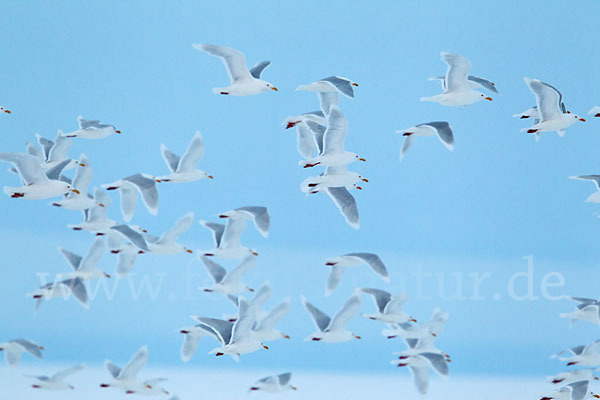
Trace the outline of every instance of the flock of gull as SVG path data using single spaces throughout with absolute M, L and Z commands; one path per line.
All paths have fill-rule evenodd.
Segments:
M 164 174 L 137 173 L 90 189 L 93 178 L 92 163 L 84 153 L 74 160 L 68 154 L 73 139 L 103 139 L 120 132 L 115 126 L 79 116 L 77 129 L 69 133 L 59 132 L 53 140 L 36 134 L 37 144 L 27 143 L 25 153 L 0 152 L 0 160 L 12 163 L 11 171 L 21 179 L 21 186 L 4 187 L 4 194 L 16 199 L 34 200 L 51 199 L 51 206 L 83 212 L 83 222 L 67 228 L 90 233 L 93 240 L 86 255 L 81 256 L 63 248 L 58 249 L 69 265 L 68 271 L 57 275 L 56 279 L 31 293 L 36 311 L 45 301 L 72 296 L 87 309 L 90 305 L 86 281 L 111 278 L 112 274 L 96 268 L 106 250 L 117 256 L 116 278 L 124 277 L 133 269 L 136 258 L 142 255 L 174 255 L 194 252 L 179 242 L 179 237 L 193 226 L 196 217 L 192 211 L 184 215 L 167 231 L 156 237 L 140 226 L 131 224 L 139 197 L 150 215 L 159 215 L 159 187 L 174 183 L 189 183 L 214 177 L 197 167 L 204 153 L 204 141 L 199 131 L 194 134 L 184 154 L 180 156 L 162 144 L 160 150 L 168 171 Z M 290 310 L 291 298 L 285 298 L 269 311 L 262 310 L 271 295 L 271 287 L 267 281 L 257 291 L 246 285 L 242 278 L 257 264 L 258 250 L 242 245 L 242 233 L 250 222 L 265 239 L 269 235 L 270 217 L 267 207 L 243 206 L 217 214 L 219 222 L 203 220 L 198 221 L 213 235 L 214 248 L 195 251 L 214 284 L 197 289 L 202 292 L 217 293 L 233 305 L 234 313 L 222 316 L 190 316 L 195 324 L 179 329 L 184 336 L 180 359 L 185 362 L 191 360 L 202 337 L 213 338 L 218 345 L 208 354 L 229 356 L 238 361 L 246 354 L 270 348 L 264 343 L 291 338 L 276 327 Z M 320 109 L 288 117 L 282 122 L 286 129 L 296 128 L 297 149 L 302 159 L 298 164 L 305 169 L 325 167 L 321 173 L 306 178 L 300 185 L 301 192 L 309 194 L 327 193 L 351 227 L 359 229 L 358 206 L 352 190 L 361 190 L 367 179 L 347 167 L 355 161 L 366 162 L 365 158 L 344 148 L 349 123 L 340 106 L 340 95 L 352 100 L 357 83 L 343 77 L 332 76 L 299 86 L 296 90 L 316 92 Z M 385 324 L 381 334 L 390 339 L 402 338 L 407 346 L 390 364 L 410 369 L 418 393 L 427 394 L 431 369 L 441 376 L 447 376 L 451 356 L 434 346 L 450 315 L 436 308 L 430 320 L 419 322 L 402 308 L 408 297 L 378 288 L 357 288 L 332 318 L 302 296 L 302 302 L 317 329 L 304 340 L 337 343 L 362 338 L 346 328 L 361 308 L 361 296 L 370 296 L 377 311 L 360 316 Z M 470 75 L 471 63 L 461 55 L 443 52 L 440 57 L 447 65 L 446 75 L 429 79 L 441 82 L 442 93 L 419 99 L 447 106 L 461 107 L 492 98 L 478 90 L 498 93 L 495 84 L 487 79 Z M 523 130 L 539 139 L 541 133 L 556 131 L 561 137 L 574 122 L 585 120 L 567 110 L 560 92 L 549 84 L 525 77 L 525 82 L 534 94 L 536 106 L 514 117 L 535 119 L 534 124 Z M 254 95 L 278 89 L 260 77 L 271 61 L 262 61 L 249 70 L 243 53 L 227 47 L 199 43 L 194 48 L 219 58 L 224 64 L 231 80 L 230 86 L 212 89 L 216 94 L 238 96 Z M 122 369 L 106 360 L 107 378 L 99 386 L 143 395 L 168 395 L 163 378 L 137 378 L 149 358 L 148 346 L 142 346 Z M 379 256 L 368 252 L 355 252 L 324 260 L 330 274 L 325 285 L 325 297 L 333 293 L 349 267 L 367 266 L 387 284 L 390 280 L 388 270 Z M 594 378 L 592 369 L 565 372 L 550 379 L 553 383 L 566 385 L 545 399 L 581 400 L 589 395 L 600 397 L 588 391 L 588 382 Z M 417 136 L 437 136 L 450 151 L 454 146 L 454 133 L 448 121 L 429 121 L 396 132 L 405 137 L 400 154 L 403 158 Z M 7 365 L 17 365 L 23 352 L 42 359 L 43 347 L 24 338 L 0 343 Z M 33 376 L 32 388 L 54 390 L 74 389 L 65 379 L 85 367 L 80 364 L 48 376 Z M 570 349 L 569 365 L 600 366 L 600 340 L 591 344 Z M 248 391 L 276 392 L 297 389 L 291 382 L 291 372 L 258 379 Z M 600 301 L 574 298 L 581 303 L 569 318 L 586 320 L 599 324 Z M 122 222 L 110 219 L 107 214 L 112 201 L 109 191 L 119 191 Z M 587 200 L 600 202 L 600 174 L 572 177 L 594 181 L 598 191 Z M 216 259 L 237 260 L 240 264 L 228 271 Z M 594 107 L 590 113 L 599 118 L 600 108 Z M 253 294 L 250 300 L 242 297 L 247 291 Z M 3 113 L 11 114 L 8 109 L 0 108 Z

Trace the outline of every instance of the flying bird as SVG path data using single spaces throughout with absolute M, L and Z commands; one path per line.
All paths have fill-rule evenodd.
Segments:
M 432 136 L 436 135 L 441 142 L 451 151 L 453 151 L 454 145 L 454 139 L 453 132 L 448 122 L 442 121 L 432 121 L 434 122 L 423 123 L 407 129 L 397 131 L 395 132 L 405 137 L 400 156 L 401 160 L 417 136 Z
M 196 169 L 197 164 L 203 156 L 204 150 L 204 145 L 203 138 L 198 130 L 194 135 L 185 152 L 181 158 L 176 154 L 172 152 L 163 144 L 161 144 L 161 153 L 164 160 L 171 173 L 167 175 L 156 177 L 157 182 L 176 182 L 174 183 L 191 182 L 206 178 L 213 179 L 213 176 L 204 171 Z
M 357 253 L 349 253 L 342 256 L 329 258 L 325 262 L 326 266 L 331 267 L 329 276 L 327 282 L 326 295 L 330 295 L 337 286 L 343 275 L 345 268 L 365 264 L 371 268 L 380 278 L 386 282 L 389 282 L 389 275 L 385 266 L 381 259 L 376 254 L 370 253 L 359 252 Z
M 360 307 L 360 298 L 357 294 L 353 294 L 333 318 L 330 317 L 302 297 L 302 301 L 305 308 L 312 318 L 317 330 L 307 337 L 304 341 L 321 341 L 331 343 L 345 342 L 354 339 L 361 339 L 361 337 L 347 330 L 346 326 L 358 311 Z
M 115 126 L 108 124 L 104 124 L 99 120 L 90 120 L 84 119 L 80 114 L 77 118 L 79 128 L 75 131 L 65 134 L 66 137 L 71 138 L 80 137 L 78 138 L 93 139 L 102 139 L 116 133 L 121 134 L 121 130 L 117 130 Z

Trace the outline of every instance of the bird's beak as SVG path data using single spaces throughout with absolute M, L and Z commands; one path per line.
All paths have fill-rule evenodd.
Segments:
M 210 179 L 214 179 L 214 177 L 212 175 L 208 175 L 209 180 Z
M 361 336 L 357 335 L 352 335 L 355 337 L 353 338 L 360 339 L 361 339 Z
M 295 391 L 299 390 L 296 388 L 298 387 L 293 386 L 290 386 L 291 389 Z
M 417 320 L 413 318 L 411 318 L 410 321 L 416 323 L 417 323 Z
M 9 110 L 4 110 L 4 112 L 9 114 L 12 112 Z
M 161 183 L 161 180 L 160 179 L 156 179 L 155 180 L 157 183 Z
M 252 253 L 254 256 L 258 256 L 258 253 L 253 251 Z
M 600 378 L 599 378 L 595 376 L 594 375 L 593 379 L 598 381 L 599 379 L 600 381 Z
M 586 122 L 586 119 L 582 118 L 579 118 L 579 121 Z
M 107 278 L 111 278 L 111 275 L 107 273 L 104 273 L 104 276 Z
M 145 229 L 142 229 L 143 234 L 144 233 L 145 233 L 149 232 Z
M 273 86 L 274 87 L 271 87 L 272 90 L 277 91 L 278 91 L 278 88 L 277 88 Z
M 486 100 L 490 101 L 494 100 L 490 97 L 485 97 Z
M 366 162 L 366 159 L 364 158 L 359 158 L 360 161 Z
M 82 167 L 85 167 L 87 165 L 84 163 L 79 163 L 78 165 Z
M 252 292 L 256 291 L 252 288 L 248 288 L 248 291 Z
M 286 339 L 290 339 L 290 336 L 285 334 L 282 336 Z M 594 378 L 597 379 L 599 378 Z
M 73 192 L 77 194 L 80 194 L 80 191 L 76 189 L 72 189 L 72 193 Z
M 368 179 L 364 178 L 360 179 L 364 182 L 369 182 Z
M 361 190 L 362 190 L 362 187 L 358 186 L 356 186 L 356 189 Z
M 352 85 L 358 87 L 359 85 L 357 83 L 353 82 Z
M 41 350 L 45 350 L 44 346 L 39 346 L 40 351 Z
M 115 131 L 117 134 L 121 134 L 121 131 L 120 130 L 116 130 Z
M 267 350 L 269 350 L 269 347 L 265 345 L 263 345 L 263 348 Z
M 104 207 L 106 206 L 102 203 L 98 203 L 98 204 L 100 207 Z
M 185 250 L 185 251 L 190 254 L 194 253 L 193 252 L 192 250 L 188 249 Z

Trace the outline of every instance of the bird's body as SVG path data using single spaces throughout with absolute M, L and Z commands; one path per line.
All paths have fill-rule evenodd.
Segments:
M 30 354 L 36 358 L 41 359 L 42 355 L 41 351 L 45 349 L 37 344 L 28 340 L 22 339 L 15 339 L 6 342 L 0 343 L 0 351 L 4 351 L 4 358 L 7 365 L 11 366 L 15 366 L 18 364 L 22 354 L 25 352 Z
M 80 115 L 77 119 L 79 128 L 77 130 L 64 135 L 69 138 L 76 138 L 74 137 L 89 139 L 103 139 L 111 135 L 116 133 L 121 135 L 121 131 L 116 129 L 113 125 L 100 123 L 102 122 L 98 120 L 89 120 L 85 119 Z

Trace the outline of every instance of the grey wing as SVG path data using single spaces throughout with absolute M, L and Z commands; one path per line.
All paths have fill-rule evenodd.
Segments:
M 51 149 L 54 145 L 54 143 L 52 140 L 45 138 L 40 135 L 36 133 L 36 137 L 39 144 L 42 148 L 43 152 L 43 157 L 45 161 L 48 161 L 49 153 Z
M 536 97 L 536 104 L 540 114 L 541 120 L 546 120 L 551 119 L 562 114 L 562 112 L 560 108 L 562 97 L 561 93 L 552 86 L 538 80 L 526 78 L 523 78 Z
M 40 162 L 45 161 L 45 156 L 43 150 L 39 147 L 27 141 L 26 146 L 26 150 L 27 154 L 34 156 L 40 160 Z
M 243 211 L 249 213 L 253 216 L 254 223 L 256 227 L 263 237 L 267 237 L 269 232 L 270 226 L 270 218 L 267 207 L 257 206 L 246 206 L 235 209 L 238 211 Z
M 360 297 L 356 294 L 350 297 L 347 301 L 342 308 L 332 319 L 329 328 L 332 330 L 343 329 L 347 324 L 354 316 L 358 311 L 360 307 Z
M 88 158 L 83 154 L 80 157 L 79 162 L 73 182 L 73 187 L 81 191 L 82 193 L 87 191 L 87 188 L 91 182 L 93 178 L 93 170 L 90 162 Z
M 372 295 L 374 299 L 378 309 L 379 313 L 384 313 L 387 305 L 391 299 L 391 294 L 388 292 L 380 289 L 370 288 L 364 288 L 360 290 L 364 293 Z
M 264 283 L 262 287 L 256 292 L 253 298 L 250 302 L 250 306 L 256 309 L 261 309 L 266 301 L 270 298 L 271 294 L 271 287 L 269 283 Z M 230 296 L 234 298 L 230 300 L 232 300 L 237 307 L 238 304 L 238 299 L 234 296 Z
M 279 383 L 280 386 L 284 386 L 288 384 L 290 382 L 292 373 L 288 372 L 286 373 L 285 373 L 277 375 L 277 376 Z
M 339 209 L 349 225 L 356 229 L 360 228 L 359 227 L 359 216 L 356 201 L 349 191 L 344 187 L 329 187 L 325 189 L 327 193 L 331 198 Z
M 238 266 L 231 270 L 229 274 L 228 273 L 224 279 L 224 283 L 226 281 L 231 281 L 236 282 L 240 280 L 244 274 L 246 274 L 249 270 L 255 266 L 257 260 L 257 256 L 250 254 L 244 258 Z M 239 306 L 239 300 L 238 303 Z
M 181 358 L 183 362 L 187 362 L 190 360 L 197 349 L 198 344 L 201 337 L 197 335 L 188 334 L 184 335 L 184 340 L 183 344 L 181 348 Z
M 468 77 L 468 81 L 476 84 L 476 86 L 480 87 L 493 92 L 498 93 L 494 83 L 484 78 L 479 77 L 470 75 Z
M 203 156 L 204 152 L 204 144 L 203 139 L 201 133 L 197 131 L 190 142 L 186 151 L 183 155 L 178 165 L 177 172 L 190 171 L 195 170 L 198 163 Z
M 72 143 L 70 139 L 65 136 L 60 131 L 57 135 L 54 140 L 54 144 L 50 150 L 48 154 L 48 161 L 60 161 L 67 158 L 67 154 L 71 147 Z
M 442 52 L 441 55 L 442 60 L 448 65 L 445 79 L 446 87 L 446 91 L 466 91 L 470 89 L 468 85 L 467 77 L 471 66 L 470 62 L 464 57 L 460 55 L 451 53 Z
M 319 156 L 323 153 L 324 145 L 324 136 L 326 129 L 326 127 L 316 123 L 312 121 L 306 121 L 306 124 L 309 128 L 314 134 L 314 143 L 316 144 Z
M 55 180 L 59 180 L 59 179 L 67 182 L 70 183 L 67 177 L 61 176 L 63 170 L 73 162 L 73 160 L 69 159 L 65 159 L 60 162 L 51 168 L 48 169 L 45 174 L 48 179 Z
M 95 268 L 100 260 L 105 250 L 104 241 L 102 237 L 96 237 L 84 259 L 81 262 L 80 266 L 80 270 L 91 270 Z
M 134 185 L 139 192 L 145 205 L 149 212 L 153 215 L 157 215 L 158 211 L 158 192 L 156 186 L 156 181 L 145 176 L 141 174 L 136 174 L 125 178 L 122 180 L 129 182 Z
M 580 381 L 572 383 L 568 385 L 567 386 L 571 388 L 571 394 L 570 399 L 573 400 L 583 400 L 586 396 L 588 391 L 589 381 L 585 380 L 581 381 Z
M 46 181 L 47 178 L 43 171 L 37 158 L 31 155 L 23 153 L 12 153 L 0 152 L 0 160 L 10 162 L 15 166 L 21 179 L 25 185 Z
M 118 253 L 117 265 L 116 267 L 117 275 L 122 277 L 126 275 L 130 272 L 133 267 L 135 260 L 137 256 L 137 251 L 122 251 Z
M 410 338 L 408 339 L 404 339 L 405 342 L 407 346 L 411 349 L 415 348 L 418 345 L 419 339 L 414 339 Z
M 149 250 L 147 243 L 143 236 L 138 232 L 133 229 L 128 225 L 123 224 L 112 226 L 111 229 L 120 233 L 124 238 L 128 240 L 137 247 L 143 251 L 148 252 Z
M 122 369 L 111 362 L 107 360 L 106 360 L 104 364 L 105 368 L 109 371 L 110 374 L 113 378 L 117 378 L 119 375 Z
M 335 266 L 335 265 L 331 267 L 326 286 L 326 295 L 330 295 L 337 286 L 342 277 L 344 272 L 344 268 L 343 267 Z
M 332 76 L 325 78 L 319 80 L 322 81 L 327 82 L 332 85 L 339 91 L 347 97 L 354 98 L 354 92 L 351 83 L 348 79 L 344 79 L 337 76 Z
M 101 121 L 99 120 L 90 120 L 83 118 L 81 115 L 77 118 L 80 129 L 95 128 L 96 128 L 100 125 Z
M 229 344 L 232 336 L 233 324 L 230 322 L 218 319 L 211 318 L 199 317 L 198 321 L 212 329 L 215 336 L 223 345 Z
M 265 317 L 261 319 L 256 329 L 258 330 L 263 329 L 274 328 L 283 318 L 288 312 L 290 308 L 290 300 L 286 299 L 270 311 Z
M 331 106 L 333 105 L 337 106 L 339 103 L 339 96 L 337 92 L 317 92 L 318 100 L 319 98 L 320 106 L 321 110 L 326 117 L 329 114 Z
M 83 258 L 80 256 L 76 254 L 62 248 L 58 248 L 61 253 L 72 267 L 74 270 L 78 270 L 81 264 L 81 262 Z
M 106 218 L 108 208 L 111 204 L 111 199 L 109 195 L 104 191 L 100 189 L 96 188 L 94 191 L 94 199 L 104 206 L 96 205 L 89 209 L 89 213 L 87 217 L 86 221 L 96 221 L 101 220 Z
M 42 354 L 40 348 L 40 346 L 30 341 L 23 339 L 15 339 L 10 341 L 18 344 L 24 348 L 27 352 L 39 359 L 40 359 L 42 358 Z
M 58 283 L 69 287 L 73 295 L 85 308 L 89 308 L 89 302 L 87 290 L 83 282 L 79 277 L 74 279 L 68 279 Z
M 380 257 L 375 254 L 371 253 L 364 253 L 351 253 L 343 255 L 357 258 L 368 265 L 374 272 L 384 280 L 389 281 L 389 275 L 385 266 Z
M 445 80 L 445 76 L 440 76 L 436 77 L 433 77 L 428 79 L 428 80 L 433 81 L 437 80 L 438 82 L 439 80 L 443 91 L 445 92 L 446 91 Z
M 229 217 L 222 236 L 221 243 L 221 248 L 230 247 L 234 247 L 239 245 L 241 236 L 246 226 L 246 221 L 240 218 Z
M 429 370 L 427 366 L 417 366 L 409 365 L 408 367 L 410 371 L 413 376 L 413 380 L 416 387 L 419 393 L 423 395 L 427 393 L 429 382 Z
M 260 79 L 261 74 L 264 69 L 268 67 L 271 63 L 271 61 L 262 61 L 257 64 L 249 71 L 252 76 L 257 79 Z
M 208 257 L 202 255 L 200 258 L 209 273 L 215 282 L 216 283 L 221 283 L 227 274 L 226 270 L 222 266 L 217 263 L 213 261 Z
M 162 234 L 158 240 L 158 242 L 163 243 L 170 243 L 174 242 L 184 233 L 191 228 L 194 220 L 194 212 L 190 212 L 185 215 L 176 221 L 173 227 L 166 232 Z
M 414 140 L 415 140 L 415 136 L 413 135 L 409 135 L 411 136 L 405 136 L 401 150 L 400 157 L 401 161 L 402 160 L 408 150 L 411 146 Z
M 583 175 L 581 176 L 573 176 L 569 177 L 572 179 L 581 180 L 589 180 L 593 181 L 596 186 L 597 189 L 600 190 L 600 175 Z
M 315 150 L 315 142 L 314 135 L 310 129 L 303 123 L 299 123 L 296 128 L 297 136 L 297 149 L 299 153 L 303 158 L 308 160 L 312 158 Z
M 192 46 L 197 49 L 220 58 L 226 67 L 228 73 L 232 84 L 239 80 L 251 78 L 250 74 L 247 67 L 245 57 L 240 51 L 228 47 L 206 44 L 196 44 Z
M 452 150 L 454 145 L 454 141 L 453 132 L 448 122 L 442 121 L 435 121 L 417 125 L 417 127 L 426 125 L 435 129 L 437 135 L 442 142 L 448 149 Z
M 167 166 L 171 172 L 176 172 L 180 161 L 180 157 L 176 154 L 168 149 L 164 144 L 161 144 L 161 154 Z
M 331 318 L 324 313 L 305 299 L 302 297 L 303 304 L 305 308 L 311 316 L 315 324 L 320 331 L 324 331 L 330 324 Z
M 83 369 L 85 365 L 83 363 L 78 365 L 77 365 L 60 371 L 54 374 L 50 379 L 50 380 L 57 381 L 61 381 L 66 377 L 79 371 Z
M 238 318 L 233 325 L 231 343 L 239 341 L 251 333 L 251 330 L 255 323 L 255 314 L 254 310 L 250 308 L 248 303 L 245 299 L 241 298 L 239 299 Z
M 331 108 L 328 117 L 328 125 L 324 135 L 324 154 L 334 152 L 343 151 L 344 147 L 344 143 L 348 128 L 348 124 L 344 115 L 338 107 L 334 105 Z
M 424 357 L 431 365 L 434 370 L 439 374 L 443 376 L 447 376 L 449 371 L 448 370 L 448 365 L 445 358 L 442 354 L 436 353 L 424 352 L 426 353 L 420 353 L 420 356 Z
M 139 372 L 146 364 L 148 360 L 148 346 L 142 346 L 122 369 L 120 373 L 119 378 L 125 380 L 134 380 Z
M 213 232 L 213 238 L 215 245 L 215 247 L 218 248 L 220 247 L 223 235 L 223 233 L 225 229 L 225 225 L 223 224 L 216 223 L 204 221 L 200 221 L 200 225 L 201 224 Z
M 574 355 L 581 355 L 585 349 L 587 347 L 584 345 L 580 345 L 573 347 L 569 349 Z

